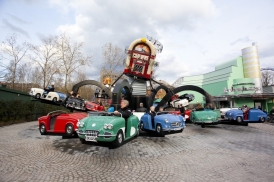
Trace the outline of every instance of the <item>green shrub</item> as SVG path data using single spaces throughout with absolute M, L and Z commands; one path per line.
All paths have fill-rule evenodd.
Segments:
M 39 102 L 40 101 L 23 101 L 19 100 L 7 101 L 0 100 L 0 122 L 20 121 L 24 122 L 25 121 L 32 121 L 36 120 L 40 117 L 52 111 L 59 110 L 64 110 L 68 112 L 70 111 L 65 108 L 66 107 L 48 104 Z

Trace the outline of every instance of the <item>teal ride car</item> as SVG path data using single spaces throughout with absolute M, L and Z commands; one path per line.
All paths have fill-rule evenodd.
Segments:
M 204 129 L 205 125 L 212 125 L 219 124 L 218 116 L 216 112 L 210 109 L 206 109 L 204 110 L 192 110 L 190 117 L 190 119 L 194 124 L 201 125 L 202 129 L 203 127 Z
M 139 135 L 139 121 L 138 117 L 132 114 L 126 121 L 121 115 L 116 116 L 114 113 L 104 112 L 89 112 L 88 117 L 79 120 L 77 124 L 78 128 L 77 133 L 80 139 L 81 143 L 92 142 L 110 142 L 115 146 L 113 147 L 118 147 L 122 145 L 124 141 L 130 139 Z

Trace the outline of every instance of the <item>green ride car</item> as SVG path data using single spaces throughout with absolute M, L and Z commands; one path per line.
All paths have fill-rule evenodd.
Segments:
M 116 116 L 112 113 L 104 112 L 89 112 L 89 116 L 78 121 L 77 125 L 78 127 L 77 133 L 79 138 L 82 143 L 91 142 L 111 142 L 115 147 L 119 147 L 126 140 L 139 135 L 139 121 L 138 117 L 132 114 L 127 120 L 120 116 Z
M 201 125 L 202 128 L 204 128 L 206 124 L 207 125 L 219 124 L 217 113 L 210 109 L 204 109 L 206 110 L 201 110 L 197 111 L 193 110 L 191 113 L 190 118 L 191 121 L 195 124 Z

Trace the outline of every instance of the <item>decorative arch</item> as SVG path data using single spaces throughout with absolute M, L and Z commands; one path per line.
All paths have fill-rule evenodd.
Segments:
M 106 94 L 107 94 L 110 99 L 112 98 L 111 90 L 103 84 L 97 81 L 93 80 L 84 80 L 86 81 L 82 81 L 74 85 L 72 89 L 73 92 L 76 93 L 78 92 L 79 88 L 85 85 L 95 85 L 99 87 L 103 90 L 104 90 Z
M 174 93 L 168 92 L 167 93 L 165 96 L 157 106 L 155 109 L 155 111 L 158 111 L 160 106 L 164 106 L 164 104 L 170 100 L 173 95 L 179 92 L 189 90 L 195 91 L 205 96 L 206 100 L 206 104 L 212 104 L 210 105 L 214 106 L 213 100 L 211 95 L 208 93 L 203 89 L 199 87 L 192 85 L 184 85 L 186 86 L 181 86 L 176 88 L 171 91 Z
M 151 91 L 149 98 L 149 102 L 147 107 L 149 108 L 147 108 L 149 111 L 150 108 L 149 107 L 153 105 L 153 102 L 155 98 L 155 96 L 160 89 L 162 89 L 166 91 L 167 94 L 170 90 L 169 88 L 164 85 L 159 85 L 159 86 L 152 90 Z
M 124 88 L 126 92 L 126 98 L 129 102 L 129 107 L 131 107 L 132 101 L 131 103 L 132 98 L 131 98 L 132 96 L 131 91 L 132 93 L 132 88 L 128 81 L 129 80 L 124 79 L 122 80 L 120 80 L 116 83 L 114 88 L 112 92 L 112 103 L 111 105 L 116 109 L 118 109 L 120 106 L 120 102 L 122 90 Z

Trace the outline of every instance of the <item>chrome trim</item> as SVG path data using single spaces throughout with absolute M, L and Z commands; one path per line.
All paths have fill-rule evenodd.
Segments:
M 178 128 L 173 128 L 163 129 L 163 131 L 179 131 L 185 128 L 183 127 L 178 130 Z
M 112 137 L 117 135 L 106 135 L 100 134 L 96 136 L 99 137 L 111 136 Z M 76 131 L 78 135 L 87 135 L 87 133 L 86 132 L 80 133 L 78 132 L 80 131 Z

